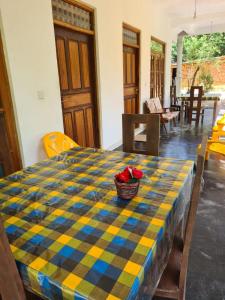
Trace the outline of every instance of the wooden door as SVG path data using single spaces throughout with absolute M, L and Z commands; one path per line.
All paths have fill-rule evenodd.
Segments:
M 124 77 L 123 75 L 124 91 L 124 112 L 130 114 L 139 113 L 139 40 L 140 42 L 139 35 L 139 30 L 135 29 L 127 24 L 124 24 L 123 29 L 123 69 Z
M 132 114 L 138 113 L 139 109 L 139 92 L 138 71 L 138 49 L 130 47 L 124 46 L 123 49 L 124 71 L 124 112 L 127 113 L 134 113 Z
M 89 147 L 99 147 L 97 108 L 96 90 L 94 48 L 93 36 L 55 25 L 56 47 L 57 52 L 59 76 L 61 89 L 61 95 L 65 134 L 67 135 L 77 142 L 80 146 Z
M 163 105 L 164 91 L 164 86 L 165 66 L 165 43 L 162 42 L 154 38 L 152 38 L 151 57 L 151 70 L 150 75 L 151 73 L 150 84 L 150 94 L 151 98 L 159 97 Z
M 18 142 L 14 117 L 10 89 L 7 72 L 4 55 L 3 47 L 1 38 L 0 34 L 0 178 L 21 169 L 21 160 L 20 158 Z

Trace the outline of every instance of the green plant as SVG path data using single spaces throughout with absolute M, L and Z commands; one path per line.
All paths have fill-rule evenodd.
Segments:
M 184 38 L 183 53 L 183 62 L 191 62 L 201 60 L 209 60 L 216 57 L 223 56 L 225 55 L 225 33 L 214 33 L 210 34 L 206 34 L 193 36 L 187 36 Z M 172 61 L 174 64 L 177 60 L 177 46 L 174 42 L 172 45 Z
M 205 72 L 201 72 L 202 64 L 205 60 L 206 61 L 216 62 L 216 57 L 225 55 L 225 33 L 214 33 L 210 34 L 206 34 L 193 36 L 185 36 L 183 43 L 183 62 L 187 62 L 193 64 L 194 68 L 192 78 L 190 81 L 190 86 L 195 85 L 199 72 L 203 73 Z M 212 76 L 208 74 L 203 74 L 203 78 L 202 80 L 206 85 L 209 90 L 212 86 L 213 82 Z M 173 43 L 172 48 L 172 63 L 175 63 L 177 60 L 177 45 Z M 211 80 L 212 82 L 210 86 Z
M 204 90 L 207 92 L 212 89 L 214 80 L 213 81 L 213 77 L 212 74 L 210 72 L 203 69 L 200 75 L 199 74 L 199 79 L 200 85 L 201 83 L 204 87 Z

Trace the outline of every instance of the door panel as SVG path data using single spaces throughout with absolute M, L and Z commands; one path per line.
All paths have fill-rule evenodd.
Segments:
M 81 88 L 81 83 L 80 70 L 79 51 L 79 47 L 78 42 L 73 41 L 69 41 L 69 51 L 70 65 L 70 69 L 74 71 L 72 72 L 71 73 L 72 88 L 75 89 Z
M 136 75 L 136 67 L 135 58 L 135 54 L 131 54 L 131 60 L 132 72 L 131 70 L 132 77 L 132 81 L 131 81 L 134 85 L 136 82 L 136 77 L 135 79 Z
M 132 98 L 125 99 L 125 113 L 130 114 L 135 114 L 136 112 L 136 97 Z
M 125 83 L 129 84 L 132 83 L 132 78 L 131 80 L 132 76 L 132 67 L 131 69 L 132 64 L 131 57 L 131 53 L 127 53 L 126 56 L 126 66 L 127 82 Z
M 86 140 L 85 131 L 86 133 L 85 126 L 85 121 L 84 110 L 78 110 L 80 111 L 75 111 L 74 114 L 75 121 L 76 127 L 76 135 L 77 135 L 76 139 L 79 145 L 83 145 L 86 144 Z
M 76 106 L 85 105 L 90 105 L 92 104 L 91 99 L 91 94 L 89 93 L 79 93 L 81 94 L 77 94 L 67 95 L 63 97 L 63 108 L 66 109 L 72 108 L 74 107 L 74 103 L 76 103 L 75 107 Z
M 73 130 L 74 132 L 73 126 L 73 122 L 72 113 L 70 112 L 66 113 L 65 113 L 63 117 L 64 117 L 65 133 L 65 134 L 71 138 L 73 138 Z
M 162 55 L 156 54 L 152 54 L 151 57 L 151 98 L 158 97 L 159 97 L 161 101 L 163 100 L 164 90 L 164 56 Z
M 164 91 L 164 84 L 165 64 L 165 43 L 154 38 L 152 38 L 151 59 L 151 69 L 150 88 L 150 92 L 151 98 L 158 97 L 159 97 L 163 105 Z M 154 43 L 158 47 L 153 47 Z
M 64 120 L 64 131 L 81 146 L 88 147 L 99 147 L 97 115 L 96 87 L 93 40 L 93 37 L 86 34 L 76 32 L 56 25 L 55 28 L 56 44 L 60 82 L 61 82 L 61 95 Z
M 89 56 L 88 45 L 86 43 L 82 43 L 80 44 L 81 50 L 81 54 L 82 66 L 82 70 L 83 86 L 84 88 L 88 88 L 90 87 L 90 83 L 89 66 Z
M 92 148 L 94 146 L 94 142 L 93 129 L 93 119 L 92 112 L 90 108 L 87 108 L 86 111 L 86 118 L 88 121 L 88 142 Z
M 127 113 L 133 113 L 131 114 L 139 113 L 139 49 L 131 47 L 125 46 L 123 46 L 123 52 L 124 80 L 124 112 Z
M 59 71 L 60 85 L 62 90 L 68 90 L 68 81 L 67 72 L 66 59 L 65 48 L 65 44 L 63 39 L 57 39 L 56 46 L 57 46 L 58 64 Z

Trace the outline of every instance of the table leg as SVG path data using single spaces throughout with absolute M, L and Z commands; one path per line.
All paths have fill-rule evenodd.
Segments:
M 184 103 L 185 102 L 181 101 L 181 105 L 180 116 L 180 121 L 181 129 L 183 127 L 184 123 Z
M 213 116 L 213 121 L 212 125 L 214 126 L 215 124 L 217 112 L 217 102 L 219 101 L 215 100 L 214 101 Z

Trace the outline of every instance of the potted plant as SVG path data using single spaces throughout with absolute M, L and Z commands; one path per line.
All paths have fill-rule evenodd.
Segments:
M 129 200 L 133 198 L 137 195 L 140 183 L 140 180 L 143 176 L 143 172 L 133 167 L 132 167 L 127 166 L 124 170 L 124 171 L 120 173 L 115 175 L 115 183 L 117 190 L 118 197 L 123 198 L 121 199 Z

